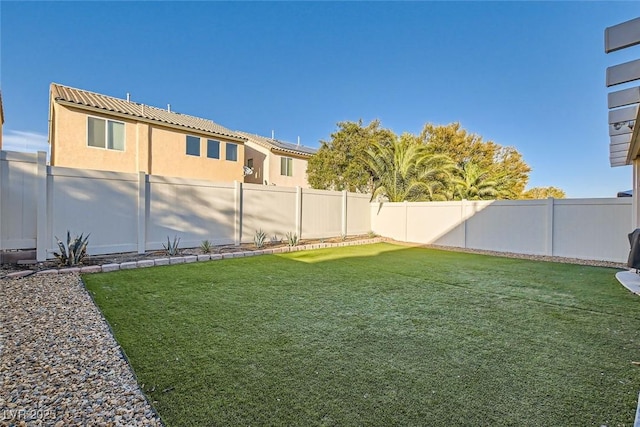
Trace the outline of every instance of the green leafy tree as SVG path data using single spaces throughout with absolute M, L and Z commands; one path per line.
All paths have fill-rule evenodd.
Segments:
M 455 199 L 475 200 L 496 199 L 498 195 L 498 181 L 495 180 L 489 169 L 483 169 L 474 163 L 468 162 L 458 169 L 458 176 L 453 179 Z
M 545 199 L 551 197 L 558 199 L 562 199 L 566 197 L 565 193 L 562 189 L 552 186 L 547 187 L 535 187 L 528 190 L 523 193 L 522 196 L 523 199 Z
M 505 147 L 490 141 L 484 141 L 481 136 L 467 132 L 458 122 L 445 125 L 435 125 L 427 123 L 418 137 L 426 146 L 429 153 L 447 155 L 455 162 L 460 172 L 457 177 L 467 181 L 464 170 L 469 163 L 482 172 L 481 177 L 483 181 L 494 183 L 495 194 L 492 198 L 503 199 L 515 199 L 520 197 L 528 181 L 530 168 L 524 161 L 521 154 L 513 147 Z M 460 195 L 456 191 L 457 182 L 451 182 L 444 193 L 450 198 L 460 199 Z
M 438 190 L 444 187 L 454 165 L 447 156 L 429 153 L 424 145 L 416 142 L 414 136 L 405 134 L 390 143 L 373 143 L 366 153 L 366 162 L 373 175 L 373 188 L 372 199 L 382 196 L 391 202 L 436 200 L 444 198 Z
M 365 193 L 371 191 L 372 174 L 363 156 L 366 151 L 374 144 L 383 146 L 392 142 L 397 136 L 390 130 L 382 128 L 379 121 L 375 120 L 364 127 L 362 120 L 356 122 L 347 121 L 339 122 L 337 131 L 332 133 L 330 141 L 321 141 L 321 148 L 308 160 L 307 173 L 308 181 L 311 187 L 317 189 L 323 189 L 340 191 L 345 190 Z

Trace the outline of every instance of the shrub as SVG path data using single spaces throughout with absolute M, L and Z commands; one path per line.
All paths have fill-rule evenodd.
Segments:
M 298 242 L 298 237 L 296 233 L 294 233 L 290 232 L 286 234 L 286 238 L 288 246 L 292 247 L 293 246 L 297 246 Z
M 167 243 L 165 246 L 163 243 L 163 247 L 165 251 L 168 256 L 175 256 L 179 254 L 180 252 L 178 247 L 179 247 L 180 240 L 181 239 L 176 236 L 174 236 L 173 243 L 167 235 Z
M 265 243 L 267 236 L 265 232 L 261 229 L 260 230 L 256 230 L 254 236 L 254 243 L 256 248 L 262 248 L 265 244 Z
M 75 236 L 71 239 L 70 231 L 67 231 L 67 238 L 66 245 L 56 236 L 57 243 L 61 253 L 54 252 L 54 256 L 59 260 L 62 265 L 69 266 L 75 266 L 80 264 L 86 255 L 86 250 L 88 243 L 88 239 L 89 235 L 83 237 L 83 233 L 79 236 Z
M 206 254 L 211 253 L 212 247 L 212 245 L 210 241 L 208 240 L 203 240 L 200 246 L 201 251 Z

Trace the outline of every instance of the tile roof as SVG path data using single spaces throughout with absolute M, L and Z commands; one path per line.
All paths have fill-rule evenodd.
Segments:
M 316 153 L 317 149 L 300 145 L 293 144 L 274 139 L 261 136 L 241 131 L 237 131 L 237 133 L 248 138 L 248 140 L 264 147 L 278 151 L 294 154 L 304 157 L 309 157 Z
M 159 108 L 96 93 L 52 83 L 51 88 L 52 99 L 56 101 L 64 101 L 82 106 L 128 115 L 148 120 L 216 134 L 246 140 L 246 138 L 210 120 L 174 112 Z

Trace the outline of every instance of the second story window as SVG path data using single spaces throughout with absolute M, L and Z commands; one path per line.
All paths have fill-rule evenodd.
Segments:
M 91 147 L 104 148 L 111 150 L 124 151 L 125 140 L 125 126 L 123 122 L 119 122 L 92 117 L 88 117 L 87 136 L 87 145 Z
M 216 140 L 207 140 L 207 157 L 210 158 L 219 159 L 220 157 L 220 142 Z
M 238 157 L 237 148 L 237 144 L 231 143 L 227 143 L 226 146 L 226 160 L 231 161 L 237 161 Z
M 188 135 L 186 137 L 186 154 L 189 155 L 196 156 L 200 156 L 200 138 Z
M 281 160 L 281 175 L 284 176 L 292 176 L 292 169 L 293 159 L 289 157 L 282 157 Z

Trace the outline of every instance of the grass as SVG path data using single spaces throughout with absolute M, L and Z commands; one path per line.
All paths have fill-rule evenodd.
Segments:
M 640 359 L 640 300 L 616 283 L 612 269 L 532 261 L 378 244 L 89 275 L 83 276 L 87 286 L 115 332 L 148 396 L 169 426 L 258 425 L 350 426 L 475 425 L 633 425 L 640 372 L 631 362 Z

